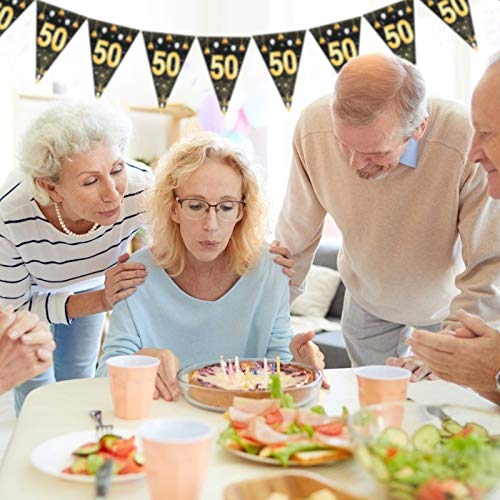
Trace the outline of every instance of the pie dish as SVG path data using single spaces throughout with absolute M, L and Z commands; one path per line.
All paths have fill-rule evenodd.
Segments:
M 279 374 L 283 390 L 293 398 L 295 405 L 304 406 L 314 401 L 318 394 L 323 376 L 319 370 L 297 362 L 281 362 L 278 367 L 276 363 L 262 358 L 245 358 L 240 360 L 233 360 L 211 361 L 185 367 L 178 372 L 177 377 L 185 399 L 192 404 L 210 410 L 223 412 L 231 405 L 235 396 L 257 399 L 270 398 L 270 392 L 268 388 L 269 376 L 273 373 Z

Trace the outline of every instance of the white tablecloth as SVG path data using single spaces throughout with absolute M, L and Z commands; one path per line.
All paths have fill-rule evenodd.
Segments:
M 26 400 L 0 469 L 0 500 L 91 499 L 93 494 L 93 485 L 77 483 L 47 475 L 34 468 L 30 462 L 30 455 L 33 448 L 46 440 L 66 433 L 92 429 L 92 423 L 87 415 L 89 410 L 97 408 L 102 410 L 104 423 L 113 423 L 116 428 L 136 430 L 141 422 L 116 419 L 113 415 L 108 379 L 85 379 L 63 382 L 40 388 L 31 393 Z M 208 475 L 202 494 L 202 500 L 222 500 L 224 487 L 235 481 L 272 475 L 280 473 L 280 469 L 272 466 L 264 466 L 232 456 L 214 443 Z M 425 382 L 410 384 L 408 395 L 417 401 L 431 404 L 444 403 L 464 404 L 479 408 L 492 408 L 496 406 L 471 392 L 458 386 L 441 381 Z M 310 468 L 309 471 L 317 473 L 356 494 L 365 495 L 369 498 L 381 498 L 379 490 L 369 475 L 360 469 L 352 460 L 341 464 Z M 326 375 L 332 386 L 330 391 L 321 390 L 320 401 L 330 414 L 340 413 L 343 404 L 351 411 L 358 409 L 356 378 L 351 369 L 326 370 Z M 220 431 L 228 425 L 221 414 L 210 412 L 191 406 L 181 398 L 177 402 L 154 401 L 151 413 L 152 418 L 164 416 L 186 416 L 204 419 Z M 149 498 L 145 479 L 112 485 L 109 499 L 137 500 Z

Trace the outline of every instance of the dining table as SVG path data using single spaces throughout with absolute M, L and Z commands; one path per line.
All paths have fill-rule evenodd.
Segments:
M 30 461 L 32 449 L 49 439 L 69 433 L 92 430 L 94 426 L 87 412 L 92 409 L 102 409 L 104 423 L 113 424 L 116 429 L 135 432 L 144 420 L 124 420 L 115 418 L 108 378 L 95 378 L 66 381 L 44 386 L 31 392 L 25 401 L 0 467 L 0 498 L 4 500 L 83 499 L 87 500 L 93 498 L 93 484 L 76 482 L 52 476 L 35 468 Z M 238 481 L 283 474 L 284 469 L 273 465 L 256 463 L 231 454 L 217 445 L 214 438 L 207 476 L 200 496 L 201 500 L 223 500 L 226 486 Z M 409 384 L 408 396 L 418 402 L 426 404 L 459 404 L 481 409 L 499 410 L 495 405 L 468 389 L 442 380 L 429 381 L 425 380 Z M 373 478 L 352 459 L 334 464 L 311 467 L 307 471 L 312 471 L 336 486 L 362 498 L 381 499 L 384 494 Z M 340 414 L 344 405 L 351 413 L 359 409 L 357 381 L 352 368 L 324 370 L 331 387 L 329 390 L 321 389 L 318 403 L 324 406 L 328 414 Z M 191 405 L 182 396 L 175 401 L 154 400 L 148 418 L 171 417 L 199 418 L 214 427 L 217 436 L 227 426 L 227 422 L 221 413 L 212 412 Z M 126 482 L 112 483 L 109 494 L 110 499 L 137 500 L 150 498 L 145 477 Z M 303 472 L 302 468 L 288 467 L 287 472 Z

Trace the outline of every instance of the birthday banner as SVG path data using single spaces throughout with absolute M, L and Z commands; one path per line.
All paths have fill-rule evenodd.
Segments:
M 364 16 L 365 18 L 394 53 L 399 56 L 406 59 L 415 64 L 416 60 L 415 37 L 415 29 L 413 5 L 413 1 L 402 1 L 366 14 Z
M 361 16 L 344 21 L 320 26 L 309 30 L 319 45 L 325 55 L 337 73 L 351 58 L 358 56 L 359 51 Z
M 18 19 L 20 15 L 24 13 L 28 7 L 32 4 L 34 0 L 22 0 L 21 2 L 14 0 L 8 0 L 4 1 L 0 1 L 0 36 Z
M 179 74 L 184 64 L 185 60 L 194 40 L 193 36 L 142 31 L 143 36 L 159 107 L 164 108 Z
M 142 34 L 159 108 L 165 107 L 195 39 L 197 37 L 222 114 L 227 112 L 250 43 L 253 39 L 284 104 L 287 109 L 291 107 L 304 44 L 307 30 L 337 73 L 351 59 L 360 53 L 362 17 L 367 21 L 393 53 L 416 64 L 416 50 L 415 9 L 414 0 L 404 0 L 350 19 L 334 21 L 321 26 L 295 31 L 243 36 L 198 37 L 182 34 L 150 32 L 88 18 L 84 16 L 41 1 L 36 1 L 36 80 L 40 81 L 80 28 L 87 20 L 91 52 L 95 97 L 101 96 L 139 34 Z M 469 0 L 420 0 L 474 50 L 478 49 L 471 13 Z M 28 8 L 36 0 L 0 0 L 0 38 Z
M 285 32 L 268 35 L 257 35 L 253 37 L 256 43 L 284 103 L 288 110 L 291 108 L 296 79 L 299 67 L 305 34 L 305 30 L 299 31 Z
M 468 0 L 441 0 L 437 1 L 431 0 L 421 0 L 423 4 L 427 6 L 431 10 L 475 50 L 477 50 L 477 43 L 471 16 L 470 12 L 470 8 Z
M 37 21 L 36 54 L 36 78 L 39 82 L 58 56 L 64 49 L 79 29 L 83 24 L 87 18 L 80 15 L 40 1 L 37 4 Z
M 200 45 L 219 104 L 222 113 L 225 114 L 229 106 L 230 100 L 244 60 L 248 47 L 250 41 L 250 37 L 198 37 Z

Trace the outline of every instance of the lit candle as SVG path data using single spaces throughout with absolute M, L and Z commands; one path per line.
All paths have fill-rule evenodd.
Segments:
M 234 370 L 233 365 L 231 359 L 229 359 L 228 366 L 229 383 L 232 388 L 234 385 Z
M 276 358 L 276 370 L 279 375 L 280 372 L 280 358 L 278 355 Z
M 226 368 L 226 364 L 224 360 L 222 354 L 220 357 L 220 365 L 221 371 L 223 375 L 224 382 L 227 384 L 227 377 Z
M 240 374 L 240 369 L 239 360 L 238 356 L 235 356 L 235 367 L 236 377 L 238 378 Z
M 266 389 L 268 385 L 269 384 L 268 371 L 268 367 L 267 358 L 264 358 L 264 384 Z

